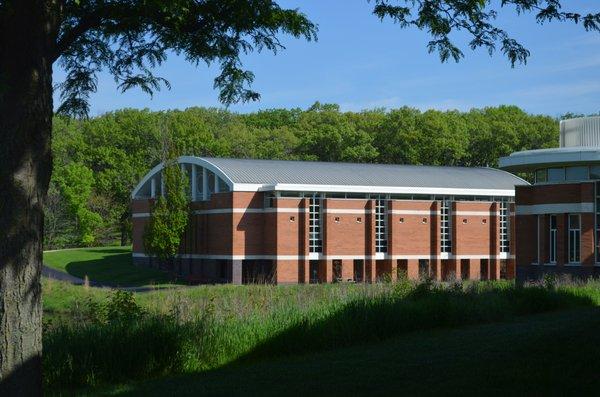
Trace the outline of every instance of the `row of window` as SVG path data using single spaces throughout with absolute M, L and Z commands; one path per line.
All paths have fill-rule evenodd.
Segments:
M 230 188 L 225 181 L 209 170 L 202 167 L 191 164 L 179 164 L 182 170 L 189 182 L 188 191 L 192 201 L 209 200 L 212 193 L 229 192 Z M 165 190 L 161 171 L 150 179 L 138 192 L 136 198 L 155 198 L 159 196 L 164 196 Z
M 331 264 L 332 268 L 332 282 L 339 282 L 345 281 L 362 282 L 365 280 L 365 261 L 361 259 L 354 259 L 352 265 L 352 277 L 344 281 L 342 269 L 344 265 L 342 260 L 332 260 Z M 470 279 L 472 275 L 477 277 L 477 271 L 471 271 L 471 266 L 476 264 L 477 260 L 473 263 L 468 259 L 460 259 L 460 267 L 455 270 L 449 270 L 439 269 L 442 271 L 441 278 L 446 281 L 456 277 L 460 268 L 460 278 L 464 280 Z M 429 259 L 418 259 L 418 275 L 420 279 L 431 278 L 437 278 L 437 269 Z M 322 271 L 322 264 L 316 260 L 309 261 L 309 283 L 318 283 L 326 280 Z M 480 280 L 484 280 L 495 279 L 493 268 L 490 267 L 490 261 L 482 258 L 479 262 L 479 272 L 478 276 Z M 408 260 L 404 259 L 400 259 L 396 261 L 396 273 L 398 279 L 408 277 Z M 508 264 L 506 260 L 499 260 L 499 275 L 501 279 L 506 279 L 508 275 Z M 389 275 L 379 269 L 377 264 L 374 270 L 378 280 L 385 279 Z M 444 260 L 441 265 L 444 266 Z
M 581 246 L 581 218 L 579 214 L 568 214 L 568 263 L 579 263 L 581 260 L 580 254 Z M 553 264 L 557 263 L 557 238 L 558 232 L 557 219 L 557 215 L 549 215 L 549 262 Z
M 572 166 L 568 167 L 556 167 L 540 169 L 536 170 L 535 175 L 535 183 L 559 182 L 570 181 L 600 180 L 600 166 Z
M 322 252 L 322 248 L 323 244 L 321 230 L 321 196 L 315 192 L 309 199 L 309 252 Z M 383 253 L 387 252 L 388 243 L 387 236 L 387 200 L 379 198 L 375 202 L 375 247 L 377 253 Z M 440 250 L 443 254 L 452 252 L 451 224 L 450 207 L 451 201 L 447 200 L 440 201 Z M 509 207 L 508 202 L 500 202 L 500 214 L 499 218 L 500 228 L 500 253 L 508 253 L 510 248 L 509 227 Z

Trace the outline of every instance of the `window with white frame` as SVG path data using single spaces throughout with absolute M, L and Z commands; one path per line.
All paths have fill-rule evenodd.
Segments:
M 557 233 L 557 219 L 556 215 L 550 215 L 549 218 L 549 263 L 556 263 L 556 255 Z
M 580 263 L 580 249 L 581 229 L 580 225 L 581 221 L 579 214 L 570 214 L 568 218 L 569 224 L 568 232 L 569 242 L 569 263 Z
M 442 253 L 451 253 L 451 236 L 450 229 L 451 231 L 450 218 L 450 200 L 442 200 L 440 208 L 440 245 Z
M 499 230 L 500 238 L 500 253 L 508 253 L 510 248 L 509 231 L 509 204 L 505 201 L 501 201 L 500 204 Z
M 387 231 L 386 200 L 382 199 L 377 199 L 375 202 L 375 247 L 377 253 L 383 253 L 387 252 Z
M 315 193 L 310 197 L 309 202 L 309 252 L 322 252 L 322 245 L 321 222 L 321 198 L 320 194 Z

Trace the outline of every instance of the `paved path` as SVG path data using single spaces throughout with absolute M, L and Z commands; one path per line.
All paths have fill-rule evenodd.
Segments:
M 123 286 L 107 283 L 100 283 L 90 280 L 89 279 L 89 284 L 91 287 L 102 288 L 117 289 L 135 292 L 147 292 L 162 289 L 169 289 L 187 287 L 184 285 L 162 286 L 161 287 L 147 286 Z M 75 285 L 84 285 L 84 280 L 59 270 L 51 268 L 43 264 L 42 271 L 42 275 L 48 278 L 56 280 L 65 281 Z

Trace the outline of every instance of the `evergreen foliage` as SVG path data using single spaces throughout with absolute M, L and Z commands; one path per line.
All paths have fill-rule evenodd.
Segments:
M 171 259 L 177 254 L 189 217 L 189 195 L 185 173 L 177 162 L 177 158 L 171 150 L 165 163 L 166 165 L 162 173 L 164 180 L 164 194 L 157 199 L 151 211 L 150 219 L 144 231 L 144 245 L 147 252 L 157 257 L 162 261 L 167 261 Z

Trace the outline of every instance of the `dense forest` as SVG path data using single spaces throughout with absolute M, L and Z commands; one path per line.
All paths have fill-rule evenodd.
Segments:
M 165 130 L 179 154 L 202 156 L 337 161 L 469 166 L 497 166 L 498 158 L 514 151 L 557 146 L 558 142 L 558 120 L 547 116 L 531 115 L 514 106 L 505 106 L 473 109 L 468 112 L 430 110 L 425 112 L 407 107 L 390 110 L 378 109 L 359 112 L 341 112 L 337 105 L 316 103 L 308 109 L 274 109 L 245 114 L 240 114 L 221 109 L 193 108 L 160 112 L 126 109 L 83 120 L 55 117 L 53 142 L 54 170 L 46 206 L 45 233 L 45 249 L 73 246 L 128 242 L 130 226 L 129 213 L 130 193 L 142 176 L 162 158 Z

